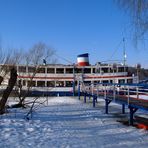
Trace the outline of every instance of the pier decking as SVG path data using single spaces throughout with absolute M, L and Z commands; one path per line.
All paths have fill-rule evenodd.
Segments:
M 93 103 L 93 107 L 95 107 L 96 106 L 97 98 L 102 97 L 100 98 L 104 98 L 105 102 L 105 113 L 108 114 L 108 109 L 109 105 L 112 101 L 114 102 L 122 105 L 122 113 L 125 113 L 125 106 L 129 106 L 128 107 L 130 111 L 130 117 L 129 121 L 132 126 L 133 124 L 134 118 L 134 114 L 138 109 L 142 109 L 143 110 L 148 111 L 148 90 L 144 88 L 148 88 L 146 85 L 138 84 L 109 84 L 103 84 L 99 83 L 97 84 L 91 84 L 86 86 L 85 84 L 80 84 L 78 88 L 78 92 L 79 98 L 82 94 L 84 97 L 84 102 L 86 102 L 86 97 L 92 97 Z M 141 95 L 145 96 L 145 98 L 141 97 Z

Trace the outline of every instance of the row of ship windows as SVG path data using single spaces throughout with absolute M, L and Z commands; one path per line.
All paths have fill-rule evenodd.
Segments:
M 100 69 L 92 68 L 74 68 L 76 69 L 70 68 L 50 68 L 44 69 L 46 68 L 40 68 L 36 69 L 33 67 L 28 67 L 28 68 L 21 66 L 23 67 L 19 66 L 21 67 L 18 67 L 18 71 L 20 72 L 27 73 L 25 72 L 33 73 L 35 72 L 40 73 L 46 73 L 46 69 L 47 71 L 47 73 L 55 73 L 60 74 L 65 73 L 67 74 L 70 73 L 68 74 L 72 73 L 70 74 L 75 73 L 102 73 L 100 72 L 106 73 L 121 72 L 127 71 L 127 66 L 125 70 L 124 67 L 117 67 L 116 69 L 108 68 L 100 68 L 102 69 L 98 68 Z
M 72 87 L 73 85 L 73 81 L 33 81 L 21 80 L 23 81 L 19 80 L 18 83 L 18 85 L 23 86 L 39 87 L 56 87 L 54 86 L 59 87 Z
M 72 87 L 73 85 L 73 81 L 35 81 L 19 80 L 18 83 L 18 85 L 23 86 L 39 87 Z M 95 83 L 101 83 L 99 82 L 104 83 L 113 83 L 113 80 L 104 80 L 100 81 L 92 81 Z M 121 79 L 117 82 L 120 83 L 125 83 L 125 79 Z M 132 79 L 128 79 L 127 82 L 128 83 L 132 83 Z M 84 82 L 89 84 L 92 82 L 90 81 L 86 81 Z M 75 85 L 77 85 L 77 81 L 76 80 Z

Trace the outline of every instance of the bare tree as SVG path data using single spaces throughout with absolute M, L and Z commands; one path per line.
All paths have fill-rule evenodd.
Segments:
M 43 59 L 47 60 L 49 64 L 49 62 L 53 60 L 52 56 L 54 55 L 55 51 L 46 45 L 45 43 L 40 42 L 36 44 L 31 48 L 29 50 L 25 55 L 25 57 L 26 65 L 24 66 L 32 66 L 33 69 L 32 72 L 28 72 L 29 79 L 28 83 L 27 88 L 24 93 L 20 93 L 22 92 L 24 88 L 23 89 L 22 85 L 18 85 L 19 87 L 20 92 L 19 93 L 19 103 L 13 106 L 14 107 L 24 107 L 25 103 L 24 105 L 25 100 L 29 93 L 33 85 L 33 81 L 35 76 L 39 69 L 43 64 Z
M 17 78 L 17 72 L 14 66 L 10 71 L 10 77 L 7 88 L 4 90 L 2 98 L 0 101 L 0 114 L 6 113 L 5 112 L 5 106 L 8 98 L 16 82 Z
M 1 56 L 0 60 L 1 64 L 0 69 L 0 86 L 4 79 L 6 79 L 8 80 L 8 84 L 5 90 L 3 91 L 1 100 L 0 101 L 0 114 L 1 114 L 5 113 L 6 105 L 8 99 L 12 91 L 13 89 L 14 91 L 14 86 L 16 85 L 17 77 L 17 65 L 21 63 L 22 62 L 23 64 L 25 60 L 26 65 L 24 66 L 30 66 L 34 67 L 34 71 L 30 73 L 28 73 L 30 83 L 28 83 L 27 89 L 24 94 L 20 94 L 23 89 L 24 88 L 20 85 L 18 85 L 20 92 L 18 93 L 19 95 L 19 103 L 15 106 L 18 107 L 23 107 L 24 105 L 25 99 L 28 95 L 32 86 L 32 83 L 35 76 L 42 64 L 43 59 L 47 60 L 48 61 L 54 58 L 51 58 L 55 51 L 49 47 L 44 43 L 40 43 L 42 42 L 36 44 L 31 48 L 29 49 L 27 53 L 23 53 L 17 50 L 12 50 L 14 51 L 8 54 L 4 54 L 3 52 L 0 52 Z M 23 58 L 24 56 L 24 60 Z M 33 108 L 32 106 L 31 108 Z
M 5 108 L 8 98 L 10 95 L 16 83 L 17 79 L 17 70 L 15 64 L 19 61 L 20 57 L 20 53 L 15 51 L 16 50 L 12 50 L 12 52 L 8 54 L 7 54 L 6 58 L 5 56 L 1 58 L 2 66 L 1 64 L 0 71 L 1 71 L 0 74 L 0 85 L 1 85 L 4 79 L 9 79 L 8 84 L 6 88 L 2 93 L 2 97 L 0 101 L 0 114 L 6 113 L 5 112 Z
M 144 38 L 143 37 L 147 34 L 148 28 L 148 0 L 115 0 L 124 11 L 129 13 L 132 19 L 131 20 L 132 23 L 134 27 L 133 26 L 134 30 L 134 40 L 137 42 L 140 38 L 140 40 Z

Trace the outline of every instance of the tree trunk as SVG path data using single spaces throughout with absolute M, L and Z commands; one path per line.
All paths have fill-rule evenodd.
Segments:
M 3 93 L 2 98 L 0 101 L 0 114 L 6 113 L 5 112 L 5 106 L 9 96 L 11 92 L 12 91 L 17 79 L 17 72 L 15 68 L 13 67 L 10 72 L 10 77 L 7 88 L 5 89 Z
M 3 81 L 3 77 L 1 75 L 0 78 L 0 86 L 2 82 Z

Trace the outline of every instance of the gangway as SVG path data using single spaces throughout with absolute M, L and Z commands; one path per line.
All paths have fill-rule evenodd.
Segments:
M 84 101 L 86 104 L 87 97 L 92 97 L 93 107 L 95 107 L 99 97 L 103 98 L 105 101 L 105 113 L 108 114 L 108 111 L 109 105 L 112 101 L 114 102 L 122 105 L 122 113 L 125 113 L 125 106 L 128 106 L 129 110 L 130 117 L 129 120 L 130 125 L 133 125 L 134 118 L 134 114 L 138 109 L 142 109 L 143 110 L 148 111 L 148 85 L 146 84 L 127 84 L 109 83 L 93 83 L 87 84 L 80 82 L 79 81 L 78 88 L 78 96 L 80 100 L 80 96 L 84 96 Z M 143 96 L 145 96 L 145 98 L 141 98 L 141 94 Z

